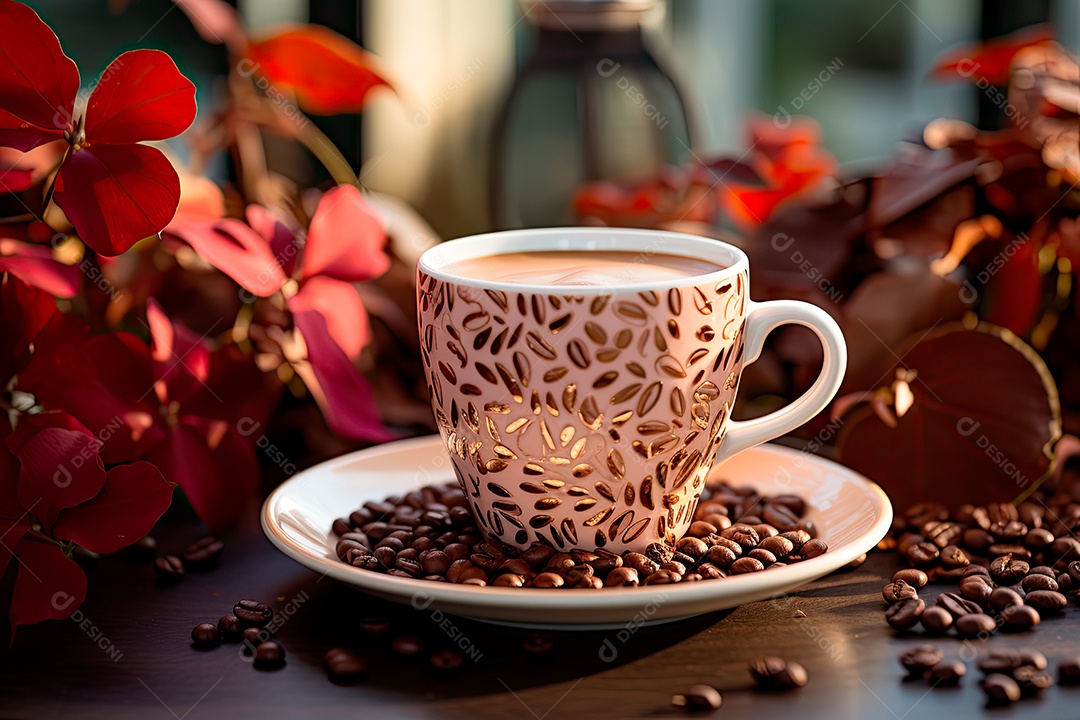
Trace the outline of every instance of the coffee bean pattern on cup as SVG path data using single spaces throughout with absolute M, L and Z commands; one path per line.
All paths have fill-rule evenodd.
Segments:
M 826 543 L 812 537 L 813 524 L 805 518 L 806 501 L 795 495 L 764 497 L 750 488 L 734 487 L 726 483 L 704 490 L 685 536 L 673 544 L 655 542 L 638 551 L 562 549 L 539 542 L 523 550 L 483 538 L 468 508 L 465 495 L 456 483 L 424 487 L 403 497 L 390 497 L 382 502 L 372 502 L 333 523 L 331 531 L 337 535 L 336 557 L 354 567 L 401 577 L 481 586 L 586 589 L 656 585 L 716 579 L 775 568 L 819 556 L 828 550 Z

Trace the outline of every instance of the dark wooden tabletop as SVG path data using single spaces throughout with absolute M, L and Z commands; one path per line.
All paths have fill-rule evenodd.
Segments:
M 939 641 L 948 656 L 971 661 L 961 689 L 931 689 L 923 682 L 903 682 L 897 653 L 920 640 L 917 635 L 896 636 L 883 622 L 880 588 L 897 563 L 891 555 L 875 551 L 862 567 L 828 576 L 785 598 L 669 624 L 619 632 L 552 633 L 552 651 L 535 656 L 522 650 L 528 632 L 455 618 L 449 621 L 463 645 L 475 647 L 475 658 L 450 678 L 432 672 L 424 658 L 403 658 L 388 652 L 386 639 L 368 637 L 357 628 L 362 617 L 387 612 L 381 603 L 315 574 L 281 555 L 261 534 L 253 507 L 248 520 L 231 535 L 219 569 L 188 576 L 178 587 L 158 587 L 149 563 L 108 556 L 90 570 L 90 595 L 75 619 L 20 629 L 12 647 L 0 650 L 0 718 L 124 718 L 153 719 L 362 717 L 367 718 L 646 718 L 684 715 L 670 704 L 671 696 L 693 683 L 711 683 L 723 693 L 723 705 L 715 717 L 772 718 L 922 718 L 1014 717 L 1063 719 L 1080 717 L 1080 689 L 1051 687 L 1042 697 L 999 710 L 985 710 L 973 659 L 988 647 L 1037 645 L 1052 661 L 1080 651 L 1080 608 L 1070 607 L 1062 617 L 1045 621 L 1034 633 L 994 637 L 976 646 L 950 637 Z M 221 617 L 242 597 L 261 599 L 291 613 L 277 632 L 289 655 L 286 667 L 272 672 L 255 670 L 234 643 L 204 652 L 192 649 L 189 637 L 193 625 Z M 767 653 L 799 661 L 809 670 L 810 683 L 799 691 L 776 695 L 752 692 L 746 666 L 750 657 Z M 370 659 L 370 676 L 360 684 L 342 687 L 328 682 L 322 666 L 324 651 L 338 644 L 360 648 Z M 432 613 L 404 609 L 392 613 L 395 631 L 422 634 L 431 648 L 451 642 Z M 200 536 L 193 523 L 158 532 L 160 549 L 175 549 Z

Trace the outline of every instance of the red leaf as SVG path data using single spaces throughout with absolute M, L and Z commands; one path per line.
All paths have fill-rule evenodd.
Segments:
M 307 311 L 319 312 L 325 321 L 330 337 L 345 353 L 354 362 L 369 339 L 370 330 L 367 314 L 359 294 L 351 284 L 326 277 L 315 277 L 304 282 L 299 292 L 288 300 L 289 309 L 295 314 Z
M 19 568 L 11 603 L 11 620 L 13 632 L 17 626 L 34 624 L 45 620 L 67 618 L 85 599 L 87 580 L 82 569 L 73 561 L 65 556 L 59 547 L 52 544 L 23 539 L 14 549 L 19 562 Z
M 321 275 L 347 281 L 361 281 L 380 276 L 388 270 L 390 262 L 384 251 L 386 237 L 381 221 L 370 208 L 356 186 L 340 185 L 325 193 L 321 198 L 312 219 L 305 246 L 303 278 Z
M 169 55 L 159 50 L 140 49 L 123 53 L 107 67 L 89 99 L 85 115 L 85 130 L 87 143 L 131 143 L 166 139 L 178 135 L 190 126 L 196 117 L 195 86 L 178 69 Z
M 188 16 L 197 32 L 204 41 L 214 44 L 226 44 L 231 52 L 239 54 L 246 42 L 246 35 L 235 8 L 221 0 L 174 0 L 177 6 Z
M 1024 48 L 1052 40 L 1053 35 L 1049 25 L 1036 25 L 981 44 L 969 44 L 942 54 L 931 71 L 934 76 L 941 80 L 983 81 L 991 85 L 1000 86 L 1008 85 L 1010 68 L 1014 56 Z
M 394 437 L 382 426 L 371 389 L 366 379 L 331 336 L 325 317 L 315 309 L 294 312 L 294 322 L 301 333 L 307 348 L 309 368 L 297 367 L 299 373 L 322 411 L 332 431 L 343 437 L 379 442 L 390 440 Z
M 3 41 L 0 45 L 0 109 L 0 145 L 26 150 L 46 142 L 60 138 L 71 123 L 74 104 L 80 83 L 79 73 L 73 61 L 64 54 L 56 36 L 34 11 L 25 5 L 9 0 L 0 0 L 0 26 L 4 31 Z
M 251 443 L 225 422 L 183 417 L 180 423 L 169 427 L 167 439 L 148 452 L 149 458 L 169 480 L 180 485 L 200 519 L 214 531 L 233 524 L 258 486 L 258 469 Z
M 9 447 L 19 458 L 21 465 L 18 493 L 20 504 L 41 521 L 46 530 L 51 528 L 61 510 L 78 505 L 97 495 L 105 484 L 106 474 L 98 452 L 100 443 L 87 432 L 74 431 L 60 427 L 27 428 L 20 422 L 7 441 Z
M 57 177 L 54 199 L 74 226 L 80 238 L 101 255 L 112 256 L 121 254 L 141 239 L 158 234 L 169 223 L 179 203 L 180 192 L 179 179 L 171 164 L 159 150 L 145 145 L 105 145 L 99 144 L 72 152 L 64 163 Z
M 53 534 L 57 539 L 69 540 L 90 551 L 105 554 L 114 552 L 137 541 L 149 533 L 170 504 L 174 485 L 166 481 L 155 466 L 146 462 L 137 462 L 127 465 L 120 465 L 110 470 L 103 490 L 94 498 L 76 507 L 63 511 L 53 529 Z
M 1019 242 L 1007 231 L 1000 244 L 1016 251 L 1006 256 L 1004 248 L 995 259 L 995 273 L 981 290 L 986 302 L 982 315 L 987 322 L 1002 326 L 1023 337 L 1027 335 L 1039 318 L 1039 312 L 1042 307 L 1044 277 L 1039 271 L 1039 243 L 1029 239 Z
M 290 26 L 283 31 L 250 43 L 247 50 L 251 71 L 265 78 L 281 91 L 291 90 L 304 110 L 311 113 L 328 115 L 360 112 L 371 89 L 381 86 L 389 87 L 389 83 L 373 70 L 373 59 L 356 44 L 342 36 L 323 27 L 312 25 Z
M 5 442 L 12 432 L 7 418 L 0 418 L 0 519 L 7 519 L 15 521 L 24 518 L 25 511 L 18 499 L 18 488 L 19 466 L 17 458 L 8 450 Z M 0 520 L 0 553 L 12 547 L 19 538 L 13 538 L 5 542 L 7 528 Z M 0 566 L 0 578 L 3 578 L 3 568 Z
M 233 219 L 224 219 L 214 223 L 192 225 L 168 230 L 169 234 L 187 242 L 206 261 L 233 279 L 246 290 L 259 297 L 268 297 L 281 288 L 286 278 L 267 241 L 243 222 Z
M 50 248 L 15 241 L 0 239 L 0 272 L 9 272 L 29 284 L 58 297 L 67 298 L 73 297 L 78 290 L 80 283 L 80 270 L 76 267 L 63 264 L 53 259 Z

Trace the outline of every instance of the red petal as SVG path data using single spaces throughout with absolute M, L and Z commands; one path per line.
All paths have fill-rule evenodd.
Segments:
M 17 165 L 0 162 L 0 191 L 7 193 L 18 193 L 27 189 L 32 185 L 34 178 L 34 172 L 32 168 L 24 168 Z
M 285 276 L 292 277 L 294 272 L 296 260 L 301 247 L 292 231 L 269 210 L 261 206 L 252 204 L 247 207 L 246 218 L 248 223 L 270 246 L 273 256 L 281 266 Z
M 167 439 L 151 450 L 148 458 L 157 465 L 168 479 L 180 485 L 195 511 L 207 526 L 216 530 L 232 525 L 254 494 L 258 483 L 258 469 L 252 445 L 234 429 L 225 423 L 184 417 L 180 424 L 169 426 Z
M 286 278 L 267 241 L 242 221 L 231 219 L 225 219 L 214 223 L 192 225 L 168 230 L 169 234 L 187 242 L 206 261 L 230 277 L 248 291 L 259 297 L 268 297 L 281 288 Z
M 36 353 L 30 367 L 19 376 L 20 388 L 33 393 L 38 401 L 47 407 L 65 410 L 83 422 L 104 444 L 100 454 L 106 463 L 128 462 L 140 458 L 145 450 L 163 437 L 162 430 L 154 424 L 157 412 L 149 348 L 137 338 L 127 333 L 105 334 L 86 339 L 87 328 L 83 322 L 71 315 L 59 314 L 35 340 Z
M 345 353 L 351 360 L 355 361 L 368 340 L 370 331 L 367 314 L 360 297 L 355 288 L 349 283 L 325 277 L 315 277 L 302 284 L 299 292 L 289 299 L 288 305 L 293 314 L 308 311 L 319 311 L 325 321 L 331 338 Z
M 170 504 L 174 485 L 166 481 L 159 470 L 147 461 L 114 467 L 109 472 L 104 489 L 95 498 L 61 513 L 52 533 L 57 539 L 69 540 L 90 551 L 105 554 L 114 552 L 137 541 L 149 533 Z
M 300 106 L 307 112 L 329 115 L 360 112 L 371 89 L 381 86 L 389 87 L 389 83 L 374 71 L 372 58 L 352 41 L 323 27 L 312 25 L 296 26 L 248 44 L 248 59 L 241 62 L 241 71 L 257 74 L 269 80 L 278 91 L 289 90 L 295 93 Z
M 322 196 L 312 219 L 305 247 L 303 273 L 304 278 L 323 275 L 347 281 L 361 281 L 380 276 L 388 270 L 390 262 L 384 251 L 386 237 L 381 221 L 370 208 L 356 187 L 342 185 L 328 191 Z
M 39 519 L 47 530 L 51 528 L 61 510 L 75 506 L 92 498 L 100 492 L 106 481 L 105 469 L 98 454 L 101 443 L 87 433 L 56 427 L 24 429 L 23 423 L 19 423 L 13 435 L 7 439 L 8 445 L 21 461 L 18 496 L 23 507 Z
M 99 145 L 72 152 L 64 163 L 57 178 L 54 198 L 74 226 L 80 238 L 101 255 L 111 256 L 121 254 L 141 239 L 158 234 L 171 221 L 179 202 L 180 192 L 179 179 L 171 164 L 159 150 L 145 145 Z
M 260 371 L 255 365 L 250 355 L 246 354 L 235 345 L 227 345 L 211 353 L 209 361 L 209 371 L 205 387 L 200 386 L 199 391 L 184 401 L 182 411 L 185 416 L 224 420 L 234 426 L 242 422 L 245 428 L 266 421 L 271 411 L 276 405 L 283 388 L 275 373 Z
M 89 99 L 85 115 L 86 140 L 90 143 L 129 143 L 167 139 L 178 135 L 189 127 L 196 117 L 195 87 L 178 69 L 169 55 L 159 50 L 140 49 L 123 53 L 107 67 Z
M 202 338 L 183 326 L 171 321 L 155 300 L 151 299 L 146 306 L 152 340 L 151 354 L 154 364 L 155 385 L 166 390 L 163 396 L 159 391 L 159 396 L 162 401 L 182 402 L 205 383 L 209 370 L 209 350 Z
M 12 432 L 9 422 L 6 418 L 0 418 L 0 518 L 15 521 L 25 517 L 25 511 L 18 499 L 18 488 L 19 466 L 17 458 L 8 450 L 5 442 Z M 4 542 L 6 528 L 0 519 L 0 552 L 12 547 L 17 538 L 8 542 Z M 3 578 L 3 568 L 0 566 L 0 578 Z
M 1051 28 L 1047 25 L 1036 25 L 981 44 L 967 45 L 947 52 L 940 56 L 931 72 L 940 80 L 960 80 L 970 82 L 982 81 L 991 85 L 1003 86 L 1008 84 L 1010 67 L 1014 56 L 1024 48 L 1052 40 Z
M 73 297 L 78 290 L 80 283 L 80 270 L 76 267 L 63 264 L 53 259 L 50 248 L 35 245 L 31 245 L 13 240 L 0 240 L 0 272 L 9 272 L 29 284 L 58 297 L 67 298 Z
M 380 442 L 390 440 L 393 436 L 381 425 L 377 408 L 367 380 L 332 338 L 325 317 L 316 310 L 294 312 L 294 321 L 307 346 L 309 368 L 301 366 L 296 368 L 321 409 L 332 431 L 344 437 Z
M 10 0 L 0 0 L 0 26 L 4 31 L 0 51 L 0 109 L 0 145 L 26 150 L 61 137 L 71 123 L 74 104 L 80 83 L 79 73 L 73 61 L 65 55 L 55 34 L 30 7 Z
M 13 556 L 12 550 L 21 540 L 30 526 L 17 520 L 0 518 L 0 578 L 2 578 Z
M 43 291 L 28 285 L 13 275 L 0 275 L 0 384 L 6 385 L 13 375 L 24 369 L 31 356 L 30 345 L 54 315 L 58 314 L 55 298 Z
M 63 553 L 56 545 L 24 539 L 15 547 L 15 554 L 20 564 L 11 603 L 11 620 L 13 632 L 17 626 L 34 624 L 45 620 L 66 618 L 83 603 L 86 594 L 87 580 L 83 570 Z
M 239 54 L 246 44 L 246 35 L 235 8 L 221 0 L 173 0 L 176 4 L 189 18 L 196 31 L 204 41 L 214 44 L 224 43 L 232 53 Z

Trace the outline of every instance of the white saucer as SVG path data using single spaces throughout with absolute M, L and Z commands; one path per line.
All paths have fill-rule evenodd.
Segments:
M 335 553 L 336 538 L 330 532 L 331 523 L 370 500 L 382 501 L 387 495 L 404 494 L 425 484 L 451 481 L 455 476 L 438 435 L 394 442 L 346 455 L 303 471 L 279 486 L 264 503 L 261 521 L 266 536 L 284 553 L 311 569 L 379 597 L 415 607 L 490 622 L 545 629 L 617 629 L 632 624 L 667 622 L 784 594 L 844 566 L 875 546 L 890 528 L 893 512 L 887 496 L 877 485 L 849 469 L 819 457 L 774 445 L 764 445 L 741 453 L 711 473 L 712 480 L 726 479 L 737 485 L 751 485 L 764 494 L 798 493 L 808 499 L 808 515 L 817 528 L 817 536 L 827 542 L 830 551 L 819 557 L 772 570 L 721 579 L 665 586 L 586 590 L 481 587 L 407 579 L 354 568 L 337 560 Z

